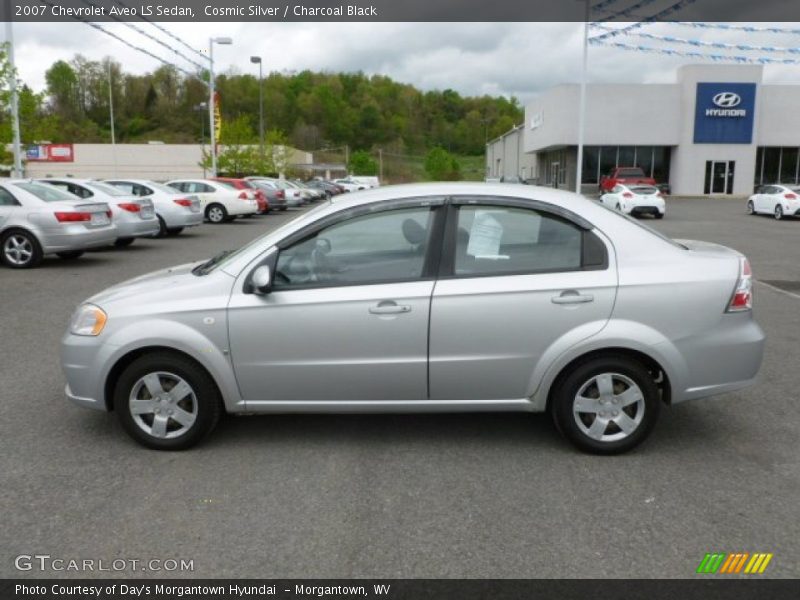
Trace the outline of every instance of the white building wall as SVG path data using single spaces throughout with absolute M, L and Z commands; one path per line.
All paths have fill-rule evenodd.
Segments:
M 537 162 L 535 154 L 525 154 L 523 145 L 524 139 L 523 126 L 518 126 L 500 137 L 490 141 L 486 150 L 486 177 L 520 177 L 524 179 L 533 179 L 538 177 Z

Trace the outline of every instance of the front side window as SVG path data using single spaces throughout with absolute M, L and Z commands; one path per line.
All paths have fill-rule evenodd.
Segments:
M 278 258 L 274 280 L 276 289 L 288 289 L 299 286 L 330 286 L 415 280 L 422 277 L 433 218 L 431 207 L 414 207 L 358 216 L 336 223 L 281 251 Z
M 578 270 L 582 265 L 582 230 L 570 223 L 550 214 L 529 209 L 509 207 L 469 205 L 459 207 L 454 266 L 456 276 L 493 275 Z

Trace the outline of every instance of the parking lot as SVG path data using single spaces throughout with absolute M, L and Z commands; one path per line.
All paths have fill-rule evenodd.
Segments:
M 439 577 L 510 578 L 565 577 L 692 577 L 705 552 L 769 552 L 775 555 L 765 576 L 800 577 L 800 412 L 797 405 L 800 371 L 795 364 L 800 333 L 800 222 L 747 216 L 740 200 L 669 200 L 666 219 L 647 222 L 675 238 L 701 239 L 729 245 L 749 255 L 755 273 L 755 315 L 769 337 L 760 382 L 748 390 L 664 409 L 654 435 L 640 448 L 623 456 L 599 457 L 581 454 L 559 437 L 545 414 L 362 416 L 283 415 L 226 419 L 207 441 L 189 452 L 171 453 L 144 450 L 123 433 L 114 416 L 80 409 L 65 401 L 57 347 L 74 307 L 87 297 L 117 282 L 163 267 L 198 260 L 246 242 L 292 217 L 296 210 L 191 230 L 175 238 L 138 240 L 127 249 L 92 252 L 73 262 L 47 258 L 39 270 L 0 270 L 0 342 L 2 419 L 0 423 L 0 510 L 2 521 L 0 577 L 20 576 L 12 559 L 19 554 L 44 554 L 67 559 L 193 559 L 193 573 L 122 572 L 127 576 L 266 577 Z M 24 576 L 89 576 L 93 573 L 29 573 Z

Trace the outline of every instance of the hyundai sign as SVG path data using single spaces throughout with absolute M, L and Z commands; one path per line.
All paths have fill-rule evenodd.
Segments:
M 747 144 L 752 143 L 756 87 L 755 83 L 698 83 L 696 97 L 694 139 L 694 143 Z

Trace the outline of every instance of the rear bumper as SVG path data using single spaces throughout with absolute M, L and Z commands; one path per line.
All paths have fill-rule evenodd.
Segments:
M 629 214 L 634 216 L 645 215 L 665 214 L 665 206 L 635 206 L 630 209 Z
M 762 363 L 766 338 L 764 332 L 748 312 L 739 314 L 726 314 L 717 328 L 680 341 L 675 345 L 688 366 L 686 379 L 680 389 L 673 389 L 672 403 L 675 403 L 730 392 L 750 386 L 755 382 Z
M 58 252 L 75 251 L 104 246 L 111 244 L 119 237 L 118 228 L 112 226 L 99 229 L 87 229 L 82 225 L 72 225 L 57 233 L 45 232 L 42 236 L 43 253 L 50 254 Z
M 150 236 L 158 233 L 160 228 L 157 218 L 154 218 L 145 220 L 137 218 L 136 220 L 121 220 L 115 223 L 117 227 L 117 238 L 126 238 Z
M 187 210 L 183 210 L 181 211 L 174 211 L 159 213 L 168 228 L 182 228 L 198 226 L 202 224 L 204 216 L 201 210 L 196 213 L 193 213 Z

